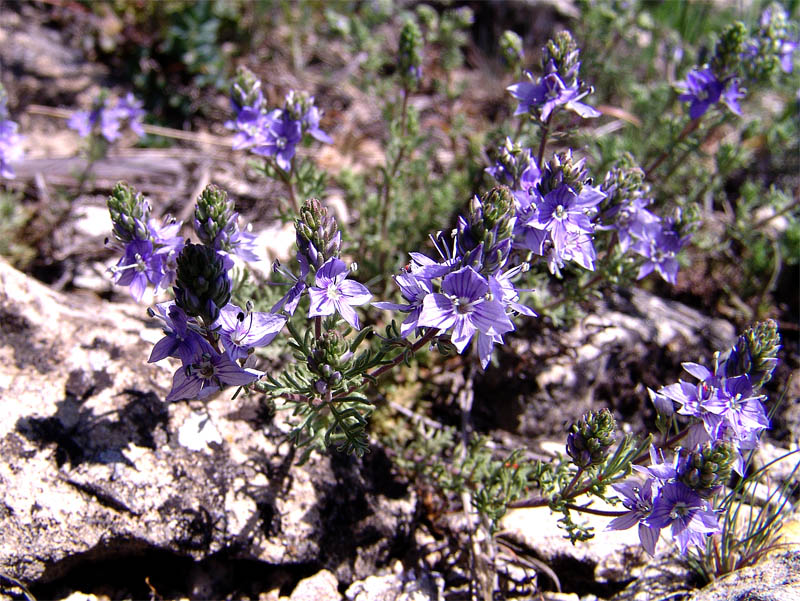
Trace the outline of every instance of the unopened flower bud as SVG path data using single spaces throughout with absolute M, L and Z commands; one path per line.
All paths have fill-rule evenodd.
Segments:
M 174 288 L 176 303 L 189 317 L 201 317 L 206 325 L 211 325 L 218 318 L 220 310 L 229 302 L 231 295 L 231 281 L 223 258 L 211 247 L 199 244 L 186 243 L 177 260 L 177 280 Z
M 197 201 L 194 216 L 194 230 L 202 243 L 220 250 L 227 250 L 226 243 L 235 232 L 238 214 L 234 212 L 234 202 L 228 199 L 227 192 L 211 184 L 203 190 Z
M 400 34 L 398 53 L 398 68 L 404 90 L 413 91 L 418 87 L 422 73 L 421 69 L 422 59 L 421 53 L 423 44 L 422 35 L 415 21 L 409 19 L 404 24 Z
M 328 215 L 328 210 L 316 199 L 308 199 L 300 210 L 300 217 L 295 220 L 296 240 L 298 252 L 303 254 L 310 265 L 317 269 L 331 257 L 338 258 L 341 251 L 341 235 L 338 229 L 338 225 L 334 217 Z
M 729 442 L 716 442 L 712 445 L 707 445 L 691 453 L 681 471 L 679 478 L 682 482 L 705 498 L 712 496 L 718 489 L 728 483 L 733 465 L 736 460 L 737 452 Z
M 616 424 L 612 414 L 606 408 L 596 412 L 591 412 L 583 416 L 577 423 L 573 425 L 567 439 L 566 449 L 567 453 L 578 467 L 586 468 L 592 465 L 599 465 L 606 459 L 609 449 L 613 443 Z
M 123 182 L 119 182 L 115 186 L 107 201 L 107 205 L 113 224 L 113 232 L 118 241 L 125 243 L 135 240 L 150 240 L 150 233 L 148 225 L 151 209 L 149 202 L 131 186 Z
M 521 70 L 524 57 L 524 52 L 522 38 L 516 33 L 510 30 L 505 30 L 501 36 L 499 44 L 502 56 L 509 70 L 516 72 Z
M 231 99 L 236 110 L 239 111 L 244 107 L 250 107 L 257 111 L 261 111 L 266 109 L 266 103 L 261 90 L 261 82 L 254 73 L 245 67 L 241 66 L 237 69 L 236 75 L 231 87 Z
M 578 72 L 580 65 L 579 58 L 579 50 L 570 32 L 565 30 L 557 33 L 545 46 L 542 61 L 542 65 L 544 73 L 556 72 L 567 87 L 572 87 L 578 85 Z
M 748 374 L 755 391 L 769 381 L 777 364 L 777 354 L 781 347 L 777 324 L 774 320 L 769 319 L 746 330 L 739 338 L 736 344 L 730 351 L 724 362 L 724 372 L 726 377 L 733 377 Z

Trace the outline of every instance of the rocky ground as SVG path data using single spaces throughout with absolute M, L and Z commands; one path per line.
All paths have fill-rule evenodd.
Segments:
M 26 138 L 27 159 L 18 165 L 15 185 L 34 217 L 26 233 L 36 253 L 21 272 L 0 260 L 0 599 L 215 599 L 393 601 L 467 599 L 462 513 L 441 508 L 426 488 L 398 473 L 385 449 L 376 443 L 362 460 L 331 451 L 300 465 L 285 438 L 287 425 L 257 394 L 232 401 L 223 394 L 205 403 L 162 403 L 171 383 L 171 367 L 144 363 L 160 331 L 141 306 L 111 288 L 105 271 L 116 259 L 102 245 L 110 226 L 104 205 L 107 192 L 120 178 L 132 182 L 184 220 L 187 203 L 210 181 L 229 189 L 254 225 L 270 258 L 287 254 L 294 234 L 274 219 L 275 207 L 258 205 L 272 190 L 246 170 L 220 123 L 196 133 L 171 132 L 188 138 L 167 149 L 124 148 L 94 165 L 91 186 L 77 191 L 76 171 L 83 169 L 77 136 L 64 128 L 64 107 L 84 106 L 111 77 L 107 68 L 90 60 L 68 32 L 49 27 L 39 11 L 1 9 L 0 51 L 5 67 L 3 82 L 20 104 L 19 121 Z M 735 340 L 737 326 L 704 310 L 641 290 L 619 291 L 597 303 L 578 324 L 561 333 L 536 324 L 511 342 L 498 367 L 475 379 L 474 428 L 491 435 L 499 449 L 521 445 L 540 456 L 562 450 L 565 427 L 588 409 L 608 406 L 636 432 L 653 422 L 645 391 L 676 380 L 682 361 L 705 360 Z M 652 560 L 642 553 L 634 530 L 610 533 L 574 546 L 564 539 L 548 509 L 514 509 L 503 519 L 498 563 L 502 598 L 576 601 L 680 598 L 785 601 L 800 598 L 800 528 L 788 518 L 783 547 L 756 566 L 730 576 L 697 593 L 691 572 L 665 555 Z M 363 132 L 375 127 L 379 114 L 351 85 L 335 88 L 318 81 L 335 113 L 336 139 L 358 140 L 343 153 L 328 148 L 318 158 L 325 166 L 381 164 L 380 150 Z M 789 387 L 762 453 L 765 462 L 796 446 L 800 435 L 796 349 L 790 344 L 775 378 Z M 462 379 L 436 380 L 441 417 L 447 419 Z M 279 85 L 293 86 L 292 73 L 278 70 Z M 492 99 L 473 97 L 475 114 Z M 793 466 L 785 461 L 776 472 L 788 478 Z M 420 109 L 435 113 L 432 101 L 421 98 Z M 608 518 L 591 518 L 598 533 Z M 468 82 L 474 71 L 460 74 Z

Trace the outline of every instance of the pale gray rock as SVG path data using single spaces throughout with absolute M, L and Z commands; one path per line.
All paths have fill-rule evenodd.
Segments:
M 645 291 L 636 289 L 629 291 L 618 290 L 569 329 L 550 336 L 542 336 L 532 324 L 530 335 L 525 335 L 527 324 L 522 324 L 519 336 L 509 338 L 510 351 L 501 348 L 498 353 L 509 353 L 508 361 L 500 361 L 500 368 L 486 371 L 476 385 L 476 402 L 482 389 L 495 393 L 502 388 L 502 395 L 491 396 L 493 425 L 529 437 L 560 436 L 587 411 L 606 407 L 637 429 L 644 428 L 643 414 L 631 407 L 649 407 L 647 387 L 655 389 L 673 382 L 657 380 L 657 375 L 672 370 L 678 377 L 681 362 L 692 361 L 710 364 L 714 351 L 728 349 L 736 340 L 736 329 L 724 320 L 711 318 L 685 305 L 659 298 Z
M 355 582 L 350 585 L 345 593 L 346 601 L 436 601 L 441 598 L 444 590 L 444 580 L 440 575 L 426 570 L 406 570 L 400 562 L 396 561 L 390 569 Z
M 3 58 L 4 70 L 15 73 L 13 88 L 19 99 L 33 96 L 39 98 L 51 98 L 54 104 L 66 92 L 78 92 L 89 86 L 99 75 L 104 74 L 107 70 L 89 62 L 80 50 L 69 47 L 58 30 L 39 23 L 36 13 L 22 3 L 18 12 L 7 7 L 2 7 L 0 15 L 4 26 L 0 30 L 0 54 Z
M 586 541 L 579 541 L 574 544 L 564 537 L 564 530 L 558 527 L 559 514 L 553 514 L 548 507 L 511 509 L 501 520 L 501 536 L 514 542 L 529 550 L 535 557 L 551 568 L 557 577 L 568 579 L 571 588 L 584 587 L 592 583 L 628 583 L 650 559 L 641 548 L 636 529 L 603 531 L 612 518 L 586 514 L 574 514 L 574 519 L 594 529 L 596 536 Z M 612 506 L 596 500 L 591 504 L 594 509 L 619 510 L 619 506 Z M 552 579 L 545 573 L 539 573 L 539 582 L 548 581 Z
M 334 574 L 327 570 L 323 570 L 311 577 L 301 580 L 295 588 L 289 598 L 289 601 L 338 601 L 342 598 L 338 591 L 338 582 Z
M 797 601 L 800 597 L 800 550 L 795 549 L 771 555 L 757 565 L 732 572 L 693 594 L 688 601 Z
M 272 565 L 309 564 L 332 570 L 343 582 L 365 577 L 390 560 L 395 545 L 409 535 L 416 501 L 402 484 L 391 479 L 388 459 L 377 450 L 362 460 L 335 454 L 313 457 L 302 467 L 293 464 L 293 455 L 281 429 L 269 419 L 257 396 L 231 398 L 224 393 L 203 403 L 164 403 L 176 364 L 147 364 L 154 332 L 147 333 L 144 305 L 107 303 L 89 295 L 77 297 L 57 293 L 0 261 L 0 432 L 0 573 L 27 584 L 51 582 L 95 560 L 136 556 L 156 551 L 202 561 L 218 553 Z M 204 423 L 197 414 L 208 420 L 201 444 L 186 433 Z

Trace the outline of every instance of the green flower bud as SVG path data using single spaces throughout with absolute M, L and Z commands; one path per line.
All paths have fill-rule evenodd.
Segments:
M 712 445 L 707 445 L 691 453 L 681 471 L 679 480 L 705 498 L 712 496 L 720 487 L 728 483 L 733 465 L 737 457 L 737 452 L 729 442 L 717 442 Z
M 177 279 L 174 288 L 176 304 L 183 309 L 188 316 L 201 317 L 206 325 L 210 325 L 219 317 L 219 311 L 230 301 L 232 284 L 223 258 L 211 247 L 199 244 L 187 243 L 177 258 Z
M 438 14 L 435 9 L 428 5 L 424 4 L 421 4 L 416 7 L 416 13 L 419 20 L 428 30 L 434 30 L 438 28 L 438 20 L 439 22 Z
M 398 69 L 404 89 L 410 91 L 415 90 L 418 86 L 421 79 L 422 50 L 423 42 L 422 35 L 418 26 L 415 21 L 409 19 L 404 24 L 400 36 L 398 54 Z
M 304 255 L 310 265 L 317 269 L 331 257 L 338 257 L 341 251 L 341 235 L 338 229 L 338 225 L 334 217 L 328 215 L 328 210 L 316 199 L 308 199 L 300 210 L 300 217 L 295 220 L 296 242 L 298 252 Z
M 522 63 L 524 56 L 523 42 L 521 37 L 511 30 L 507 30 L 502 33 L 499 43 L 501 54 L 510 71 L 517 72 L 522 69 Z
M 739 64 L 748 38 L 747 28 L 740 22 L 736 22 L 727 26 L 720 36 L 716 44 L 713 57 L 711 63 L 711 67 L 715 74 L 721 77 L 728 75 L 736 71 Z
M 119 182 L 115 186 L 107 201 L 107 205 L 113 225 L 113 232 L 116 239 L 124 243 L 134 240 L 149 240 L 150 236 L 148 225 L 151 209 L 149 202 L 131 186 L 124 182 Z
M 194 215 L 195 219 L 194 224 L 195 231 L 202 243 L 213 247 L 221 231 L 230 235 L 234 233 L 236 215 L 234 211 L 234 202 L 229 200 L 225 191 L 209 183 L 198 198 Z
M 769 319 L 746 330 L 739 338 L 736 344 L 729 352 L 727 357 L 724 361 L 724 372 L 727 377 L 734 377 L 739 375 L 748 374 L 754 389 L 759 389 L 769 381 L 777 364 L 777 355 L 781 347 L 777 323 L 773 320 Z
M 651 186 L 645 182 L 645 175 L 630 153 L 626 153 L 608 172 L 601 187 L 607 196 L 602 203 L 602 209 L 615 206 L 640 199 L 651 197 Z
M 246 106 L 251 107 L 258 111 L 266 111 L 266 103 L 261 90 L 261 82 L 254 73 L 245 67 L 241 66 L 237 68 L 236 76 L 231 86 L 231 97 L 238 110 Z
M 554 38 L 548 41 L 545 47 L 542 62 L 542 71 L 546 73 L 551 71 L 550 66 L 551 62 L 555 65 L 556 71 L 561 79 L 567 87 L 574 87 L 578 82 L 578 72 L 580 64 L 578 60 L 579 56 L 579 49 L 570 32 L 565 30 L 557 33 Z
M 563 185 L 569 186 L 576 194 L 580 194 L 584 185 L 589 183 L 590 180 L 587 172 L 584 167 L 585 160 L 574 161 L 571 150 L 555 154 L 549 162 L 544 167 L 539 185 L 540 192 L 543 196 Z
M 606 408 L 596 412 L 591 412 L 585 415 L 575 424 L 571 428 L 571 432 L 568 434 L 566 448 L 567 453 L 578 467 L 586 468 L 592 465 L 599 465 L 606 459 L 609 449 L 613 443 L 616 424 L 612 414 Z
M 329 331 L 322 334 L 320 338 L 315 340 L 313 350 L 307 358 L 307 365 L 310 371 L 318 377 L 314 386 L 321 395 L 337 385 L 343 378 L 341 371 L 349 367 L 349 360 L 352 354 L 346 341 L 336 331 Z
M 516 220 L 514 198 L 509 188 L 504 185 L 492 189 L 480 199 L 476 196 L 471 199 L 468 209 L 466 219 L 459 219 L 458 228 L 458 247 L 464 259 L 463 263 L 485 273 L 495 273 L 505 262 L 510 252 L 514 225 Z

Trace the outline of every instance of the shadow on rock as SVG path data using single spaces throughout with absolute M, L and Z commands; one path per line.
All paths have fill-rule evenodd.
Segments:
M 122 452 L 130 444 L 153 449 L 166 441 L 168 418 L 166 406 L 154 393 L 130 389 L 123 392 L 129 401 L 119 409 L 99 415 L 84 406 L 84 402 L 93 394 L 107 385 L 105 372 L 93 372 L 93 383 L 79 395 L 75 394 L 72 374 L 67 384 L 66 398 L 57 402 L 57 413 L 48 417 L 23 417 L 16 422 L 16 431 L 40 448 L 55 444 L 55 459 L 59 467 L 68 462 L 72 468 L 85 462 L 106 464 L 117 463 L 132 465 Z

